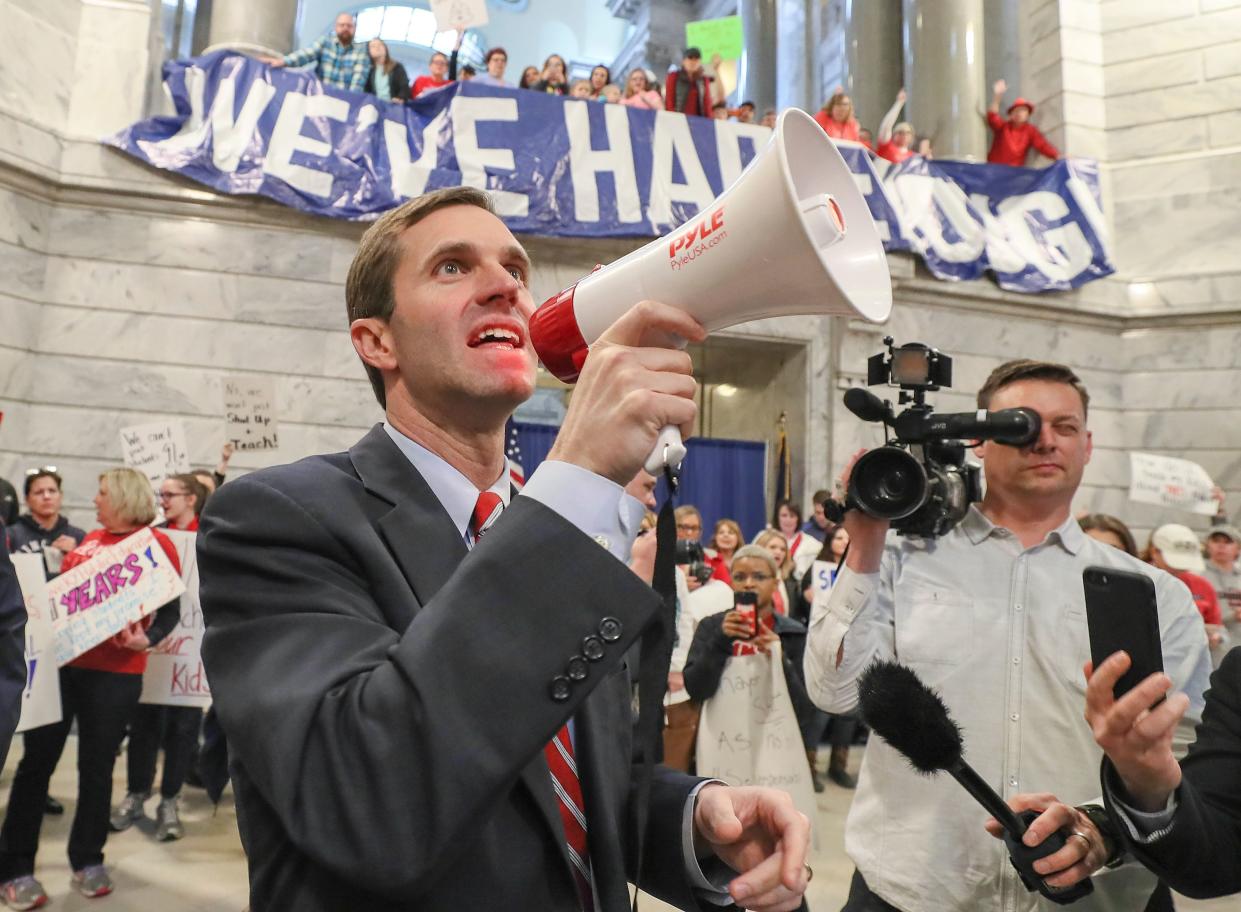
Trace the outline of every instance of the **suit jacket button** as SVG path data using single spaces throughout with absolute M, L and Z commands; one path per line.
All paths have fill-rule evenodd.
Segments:
M 616 618 L 612 617 L 606 617 L 601 620 L 599 627 L 599 633 L 605 642 L 612 643 L 617 642 L 620 638 L 622 633 L 623 627 L 622 623 Z
M 565 702 L 570 698 L 572 690 L 572 686 L 568 677 L 562 675 L 558 675 L 552 679 L 550 687 L 550 696 L 556 702 Z
M 592 634 L 585 637 L 582 642 L 582 654 L 589 660 L 593 662 L 599 661 L 605 656 L 605 646 L 603 640 L 598 636 Z
M 589 673 L 589 666 L 585 657 L 579 655 L 571 658 L 568 662 L 566 668 L 567 675 L 572 681 L 577 682 L 585 680 Z

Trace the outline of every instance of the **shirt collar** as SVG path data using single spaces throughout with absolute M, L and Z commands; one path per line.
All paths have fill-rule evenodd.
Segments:
M 424 479 L 459 531 L 464 539 L 467 535 L 469 524 L 480 492 L 471 481 L 441 457 L 412 440 L 385 421 L 383 427 L 393 441 Z M 508 471 L 505 467 L 496 481 L 487 489 L 500 497 L 506 508 L 509 504 L 511 491 Z
M 960 524 L 960 528 L 972 544 L 977 545 L 1001 530 L 1008 534 L 1009 530 L 996 525 L 982 513 L 977 504 L 973 504 Z M 1085 535 L 1076 519 L 1071 514 L 1060 526 L 1048 533 L 1044 543 L 1056 542 L 1069 553 L 1075 555 L 1079 552 L 1084 542 Z

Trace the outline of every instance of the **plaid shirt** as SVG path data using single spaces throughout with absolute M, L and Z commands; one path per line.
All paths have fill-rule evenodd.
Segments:
M 366 43 L 354 41 L 350 46 L 344 47 L 334 35 L 324 35 L 310 46 L 285 55 L 283 59 L 286 66 L 299 67 L 314 62 L 316 73 L 323 83 L 337 88 L 360 92 L 364 91 L 371 66 Z

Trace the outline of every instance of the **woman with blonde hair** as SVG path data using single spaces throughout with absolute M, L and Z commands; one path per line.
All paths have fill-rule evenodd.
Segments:
M 837 91 L 829 98 L 820 111 L 816 112 L 814 119 L 832 139 L 860 142 L 858 122 L 854 116 L 852 99 L 838 87 Z
M 773 596 L 774 611 L 782 615 L 788 615 L 790 608 L 794 603 L 790 586 L 793 580 L 794 565 L 785 536 L 779 530 L 768 529 L 760 532 L 753 543 L 765 549 L 772 555 L 779 572 L 779 583 Z
M 104 864 L 103 849 L 108 835 L 113 769 L 127 723 L 140 697 L 148 651 L 167 635 L 179 621 L 180 599 L 175 599 L 78 657 L 59 669 L 62 710 L 62 721 L 30 730 L 24 733 L 24 754 L 15 773 L 0 837 L 0 895 L 11 908 L 32 909 L 47 903 L 47 894 L 33 874 L 48 785 L 75 720 L 78 733 L 78 803 L 67 846 L 74 887 L 87 898 L 106 895 L 114 889 Z M 156 517 L 155 499 L 148 478 L 131 468 L 115 468 L 100 474 L 98 492 L 94 500 L 100 527 L 86 535 L 79 546 L 64 556 L 62 572 L 90 559 L 99 550 L 116 544 L 147 527 Z M 180 573 L 178 554 L 170 539 L 160 530 L 151 530 L 169 562 Z
M 729 568 L 735 552 L 745 542 L 739 525 L 735 520 L 724 518 L 716 522 L 711 540 L 707 546 L 712 550 L 708 551 L 706 561 L 713 569 L 712 578 L 720 580 L 731 586 L 732 582 Z
M 663 110 L 665 104 L 658 91 L 654 88 L 646 71 L 640 67 L 636 67 L 629 73 L 620 103 L 627 106 L 653 110 Z

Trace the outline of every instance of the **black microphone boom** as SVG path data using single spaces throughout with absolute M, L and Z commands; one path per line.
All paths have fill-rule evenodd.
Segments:
M 891 414 L 890 407 L 880 398 L 866 389 L 859 387 L 852 387 L 845 392 L 843 399 L 845 405 L 855 416 L 864 421 L 871 422 L 879 422 L 889 418 Z
M 858 685 L 859 702 L 865 723 L 906 758 L 917 772 L 930 775 L 942 770 L 948 773 L 1001 824 L 1005 831 L 1004 841 L 1013 864 L 1028 890 L 1037 891 L 1057 904 L 1068 904 L 1094 891 L 1088 878 L 1068 888 L 1050 887 L 1034 869 L 1034 862 L 1057 851 L 1065 845 L 1065 836 L 1054 832 L 1035 847 L 1026 846 L 1021 839 L 1037 815 L 1033 810 L 1016 815 L 1001 797 L 964 759 L 962 734 L 940 697 L 923 683 L 911 669 L 894 662 L 875 662 L 864 671 Z

